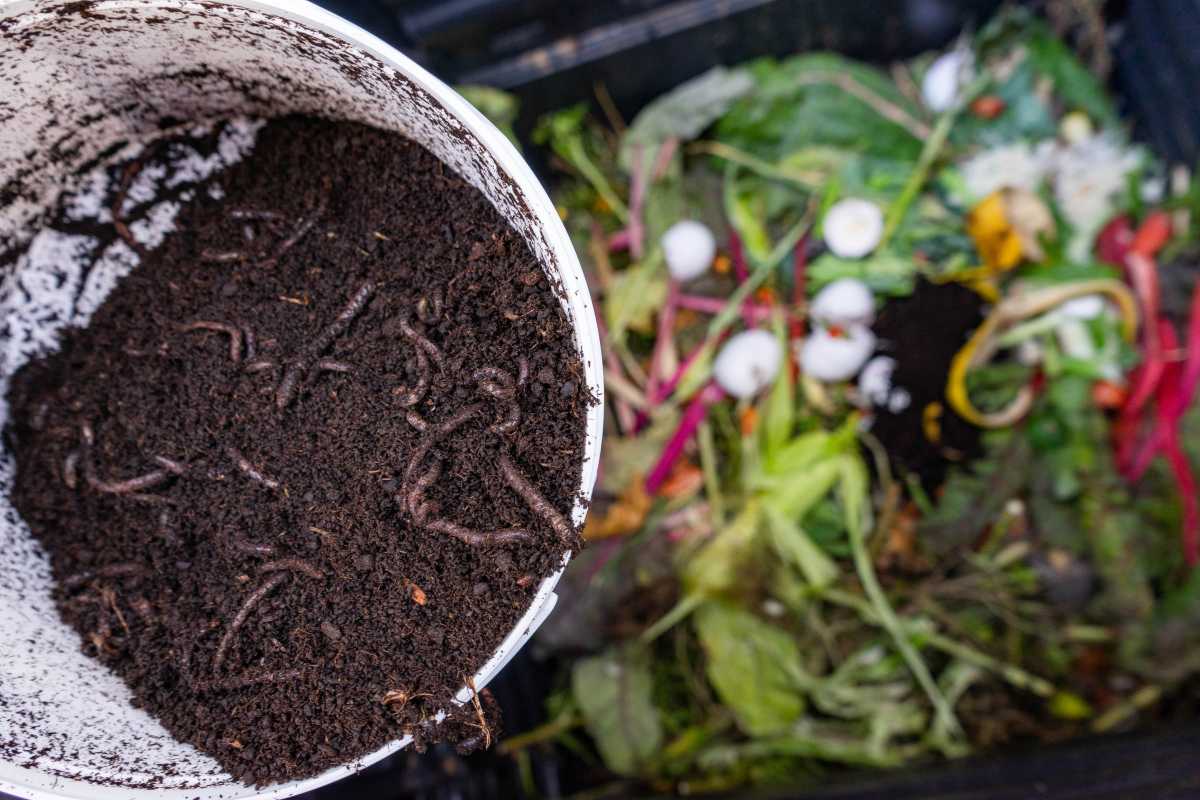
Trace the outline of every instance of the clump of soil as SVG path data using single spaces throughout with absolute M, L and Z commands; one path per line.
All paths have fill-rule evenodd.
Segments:
M 950 464 L 968 460 L 979 453 L 979 429 L 956 414 L 945 401 L 946 376 L 954 356 L 966 342 L 970 334 L 982 321 L 983 301 L 977 293 L 956 283 L 938 284 L 920 278 L 910 296 L 892 300 L 883 306 L 873 326 L 881 352 L 895 358 L 896 366 L 891 378 L 891 387 L 906 390 L 910 400 L 904 408 L 896 412 L 885 405 L 875 407 L 871 430 L 892 459 L 905 470 L 917 476 L 929 491 L 940 485 Z
M 222 174 L 179 214 L 176 231 L 112 292 L 86 329 L 69 331 L 58 353 L 25 366 L 12 380 L 9 443 L 18 460 L 13 502 L 51 556 L 59 609 L 89 653 L 119 673 L 143 706 L 179 738 L 214 756 L 234 777 L 259 784 L 306 776 L 364 755 L 406 732 L 427 738 L 450 732 L 469 746 L 487 744 L 494 732 L 485 696 L 439 728 L 428 721 L 477 670 L 525 610 L 538 583 L 579 540 L 568 519 L 579 485 L 588 394 L 568 320 L 533 255 L 482 196 L 426 151 L 403 138 L 353 124 L 287 117 L 264 126 L 252 156 Z M 116 167 L 129 180 L 144 163 Z M 129 236 L 120 216 L 110 235 Z

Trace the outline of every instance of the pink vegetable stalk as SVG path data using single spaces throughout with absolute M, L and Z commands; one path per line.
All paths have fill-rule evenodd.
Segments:
M 725 301 L 720 298 L 689 294 L 681 294 L 678 298 L 678 307 L 707 314 L 719 314 L 725 307 Z M 768 306 L 748 301 L 743 308 L 743 314 L 748 314 L 758 322 L 762 322 L 770 318 L 772 308 Z
M 658 328 L 648 373 L 646 393 L 648 399 L 655 397 L 658 393 L 658 387 L 661 382 L 664 365 L 668 358 L 668 350 L 673 347 L 673 332 L 677 309 L 681 295 L 681 289 L 678 281 L 670 279 L 668 283 L 668 294 L 663 308 L 658 317 Z
M 606 370 L 624 377 L 624 372 L 619 358 L 610 345 L 608 339 L 608 332 L 598 304 L 593 304 Z M 630 433 L 635 429 L 636 418 L 632 407 L 627 401 L 617 397 L 613 399 L 613 403 L 618 422 L 623 433 Z
M 703 342 L 686 356 L 669 378 L 658 386 L 653 394 L 648 393 L 648 402 L 651 409 L 664 401 L 673 393 L 688 370 L 704 351 L 704 344 Z
M 654 495 L 670 474 L 681 455 L 687 443 L 705 418 L 710 405 L 725 398 L 725 392 L 714 382 L 710 382 L 694 396 L 685 411 L 678 427 L 665 446 L 658 461 L 647 476 L 645 482 L 645 488 L 648 494 Z
M 636 142 L 633 147 L 632 162 L 632 174 L 630 186 L 630 193 L 629 216 L 627 227 L 630 253 L 635 260 L 641 259 L 644 251 L 644 237 L 645 233 L 642 219 L 647 189 L 647 176 L 643 169 L 644 151 L 642 144 Z

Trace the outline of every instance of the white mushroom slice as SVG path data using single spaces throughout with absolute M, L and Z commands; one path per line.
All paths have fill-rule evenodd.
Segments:
M 827 212 L 823 221 L 824 242 L 837 257 L 849 259 L 861 258 L 872 252 L 880 243 L 884 229 L 884 216 L 879 206 L 872 202 L 861 198 L 847 198 L 836 203 Z
M 736 334 L 727 341 L 716 357 L 713 368 L 715 379 L 719 386 L 732 396 L 739 398 L 750 398 L 771 385 L 782 364 L 782 349 L 776 336 L 765 330 L 750 330 Z
M 684 220 L 676 223 L 666 230 L 661 239 L 661 243 L 669 272 L 676 281 L 685 282 L 698 277 L 708 270 L 716 255 L 716 242 L 712 231 L 703 223 L 693 220 Z
M 870 329 L 860 324 L 847 329 L 839 335 L 835 335 L 825 328 L 817 328 L 804 342 L 800 355 L 801 368 L 806 374 L 823 382 L 833 382 L 847 380 L 856 375 L 874 351 L 875 337 Z

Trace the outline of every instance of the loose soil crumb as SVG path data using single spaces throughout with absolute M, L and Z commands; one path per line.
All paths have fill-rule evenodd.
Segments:
M 482 196 L 421 147 L 394 135 L 347 123 L 290 117 L 266 124 L 250 157 L 219 175 L 180 212 L 175 232 L 114 290 L 85 329 L 69 329 L 58 353 L 30 363 L 11 380 L 9 443 L 18 460 L 13 502 L 51 556 L 60 613 L 82 638 L 84 650 L 120 674 L 142 706 L 179 738 L 211 754 L 238 779 L 258 784 L 303 777 L 367 754 L 402 734 L 455 737 L 465 747 L 486 745 L 495 737 L 493 703 L 484 691 L 439 728 L 428 721 L 482 664 L 526 609 L 538 583 L 579 540 L 568 520 L 579 485 L 588 392 L 569 324 L 535 257 Z M 114 168 L 132 181 L 152 157 Z M 120 213 L 108 237 L 128 237 Z

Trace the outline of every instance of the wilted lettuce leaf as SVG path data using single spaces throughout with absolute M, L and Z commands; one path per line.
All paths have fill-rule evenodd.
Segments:
M 784 631 L 737 607 L 719 602 L 709 602 L 700 607 L 693 618 L 696 630 L 706 654 L 709 679 L 724 703 L 732 710 L 741 728 L 751 736 L 765 736 L 782 732 L 798 719 L 805 705 L 795 677 L 801 668 L 799 648 L 794 639 Z
M 618 774 L 633 775 L 657 753 L 662 743 L 663 735 L 659 713 L 652 702 L 653 683 L 647 654 L 638 647 L 626 646 L 611 649 L 600 655 L 576 661 L 572 671 L 572 693 L 583 714 L 587 730 L 594 740 L 607 767 Z

